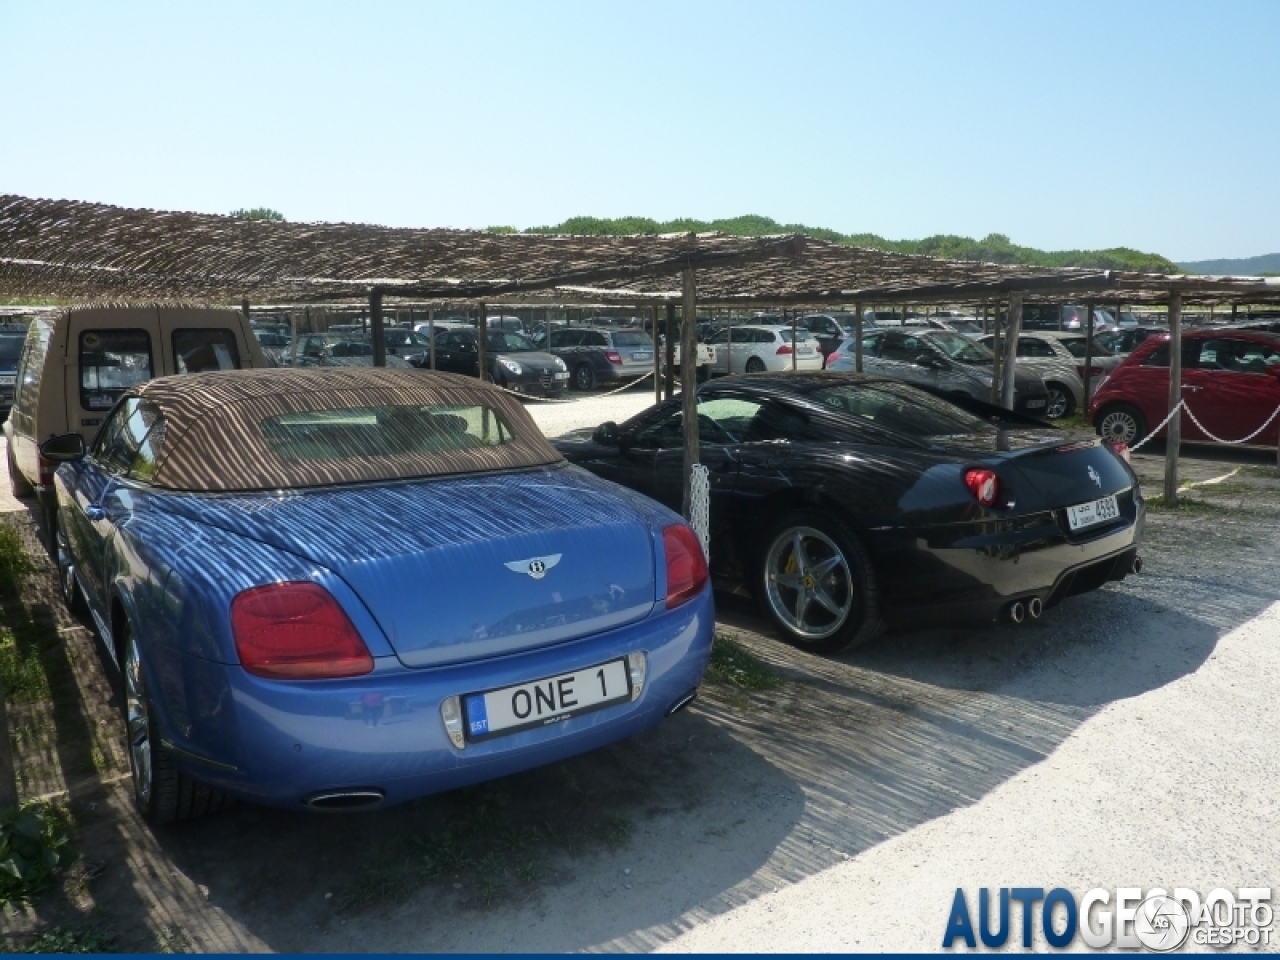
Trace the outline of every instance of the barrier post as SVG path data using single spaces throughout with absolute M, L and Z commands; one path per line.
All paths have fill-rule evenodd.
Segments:
M 1172 290 L 1169 295 L 1168 318 L 1170 331 L 1169 352 L 1169 378 L 1168 411 L 1172 412 L 1182 397 L 1181 368 L 1181 294 Z M 1176 507 L 1178 495 L 1178 461 L 1180 446 L 1180 434 L 1181 410 L 1169 421 L 1166 437 L 1166 451 L 1164 481 L 1164 504 Z

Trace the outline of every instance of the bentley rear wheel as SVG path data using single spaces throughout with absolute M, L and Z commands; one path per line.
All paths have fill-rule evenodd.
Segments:
M 121 668 L 124 680 L 124 709 L 128 752 L 131 771 L 135 804 L 140 814 L 149 824 L 158 825 L 184 819 L 191 819 L 222 809 L 228 802 L 227 796 L 207 785 L 191 779 L 177 769 L 172 751 L 162 742 L 153 701 L 148 692 L 139 646 L 133 632 L 126 625 L 121 628 L 126 631 L 121 640 Z
M 757 584 L 760 603 L 783 637 L 793 645 L 819 653 L 832 653 L 865 643 L 879 632 L 878 588 L 867 555 L 855 536 L 833 517 L 816 510 L 801 510 L 783 517 L 769 528 L 763 539 Z

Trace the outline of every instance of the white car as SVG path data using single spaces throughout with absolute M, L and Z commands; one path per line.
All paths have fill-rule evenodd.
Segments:
M 811 332 L 803 328 L 795 330 L 789 325 L 744 325 L 719 331 L 709 339 L 708 344 L 715 348 L 715 360 L 712 366 L 713 374 L 744 373 L 796 370 L 822 370 L 824 365 L 824 358 L 817 339 Z

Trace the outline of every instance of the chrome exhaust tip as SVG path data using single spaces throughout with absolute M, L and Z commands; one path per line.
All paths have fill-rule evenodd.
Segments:
M 1144 566 L 1144 562 L 1141 556 L 1135 555 L 1131 563 L 1130 572 L 1135 575 L 1141 573 Z
M 1035 620 L 1039 619 L 1043 612 L 1043 601 L 1038 597 L 1032 597 L 1027 603 L 1027 613 L 1031 620 Z
M 699 690 L 696 687 L 676 700 L 665 712 L 664 717 L 669 717 L 683 709 L 696 699 Z
M 385 797 L 382 790 L 370 788 L 322 791 L 311 795 L 303 799 L 304 804 L 316 810 L 327 812 L 340 812 L 370 809 L 380 805 Z
M 1019 624 L 1023 623 L 1026 617 L 1026 608 L 1023 602 L 1019 600 L 1012 603 L 1008 609 L 1008 616 L 1011 622 L 1015 624 Z

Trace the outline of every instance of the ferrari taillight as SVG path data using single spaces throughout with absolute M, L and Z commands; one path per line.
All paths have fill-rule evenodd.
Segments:
M 984 506 L 994 506 L 999 495 L 999 483 L 997 475 L 992 470 L 982 469 L 971 469 L 965 472 L 965 483 L 977 501 Z
M 679 606 L 690 600 L 700 592 L 708 578 L 707 566 L 698 537 L 688 525 L 675 524 L 662 529 L 666 564 L 667 584 L 666 608 L 671 609 Z
M 247 590 L 234 597 L 231 606 L 231 626 L 241 664 L 248 673 L 275 679 L 328 679 L 364 675 L 373 669 L 373 659 L 358 632 L 334 597 L 319 584 L 308 582 L 287 582 Z

